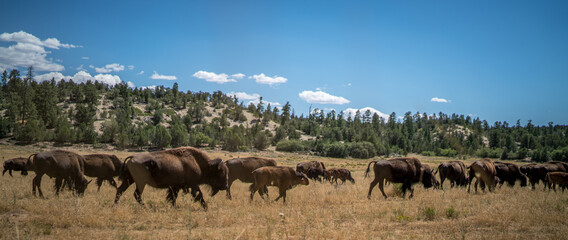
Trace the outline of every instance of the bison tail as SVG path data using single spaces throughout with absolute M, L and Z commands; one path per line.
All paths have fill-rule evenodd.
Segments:
M 127 180 L 127 174 L 130 174 L 127 169 L 126 164 L 129 159 L 133 158 L 133 156 L 128 156 L 123 162 L 123 164 L 121 166 L 119 176 L 119 180 L 124 181 L 126 178 Z
M 368 175 L 370 171 L 370 165 L 377 162 L 378 161 L 372 161 L 370 162 L 369 162 L 368 166 L 365 172 L 364 178 L 366 178 Z
M 32 154 L 28 157 L 26 165 L 29 166 L 31 166 L 33 163 L 34 158 L 35 160 L 35 156 L 37 156 L 37 152 L 36 154 Z
M 326 168 L 323 162 L 320 162 L 323 169 L 326 170 Z

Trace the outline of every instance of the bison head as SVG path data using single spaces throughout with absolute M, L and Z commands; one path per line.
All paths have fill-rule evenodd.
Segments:
M 309 181 L 307 175 L 303 173 L 297 172 L 296 171 L 296 175 L 300 180 L 299 184 L 305 185 L 309 185 Z
M 226 190 L 228 185 L 228 168 L 224 162 L 220 159 L 216 159 L 212 161 L 211 168 L 211 172 L 209 178 L 209 184 L 215 193 L 220 190 Z
M 75 192 L 78 196 L 82 196 L 84 193 L 89 183 L 91 183 L 92 180 L 89 181 L 83 177 L 83 178 L 79 180 L 75 183 L 74 184 Z
M 435 186 L 438 181 L 435 176 L 430 169 L 426 169 L 424 170 L 423 171 L 422 182 L 425 188 L 429 188 Z

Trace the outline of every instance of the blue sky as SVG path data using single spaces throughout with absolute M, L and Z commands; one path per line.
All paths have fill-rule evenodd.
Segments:
M 0 68 L 14 67 L 24 70 L 26 64 L 34 64 L 38 78 L 58 76 L 80 79 L 92 78 L 111 83 L 130 82 L 138 87 L 157 85 L 172 86 L 176 81 L 182 90 L 234 93 L 249 97 L 245 103 L 260 95 L 267 101 L 284 105 L 288 100 L 297 113 L 307 113 L 311 104 L 314 108 L 343 110 L 369 107 L 386 114 L 395 112 L 400 116 L 406 112 L 451 113 L 470 115 L 493 122 L 504 121 L 514 124 L 518 118 L 524 125 L 529 119 L 538 124 L 568 124 L 568 1 L 434 1 L 166 1 L 156 2 L 96 1 L 90 4 L 83 1 L 10 1 L 3 4 L 0 31 Z

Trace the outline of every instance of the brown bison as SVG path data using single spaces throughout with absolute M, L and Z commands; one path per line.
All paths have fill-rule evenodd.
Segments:
M 326 169 L 326 168 L 323 162 L 319 161 L 309 161 L 311 162 L 306 162 L 300 163 L 296 165 L 296 170 L 297 172 L 306 173 L 308 169 L 313 168 L 321 169 L 322 171 Z
M 279 189 L 279 196 L 273 201 L 276 201 L 283 197 L 284 204 L 286 201 L 286 191 L 291 188 L 299 184 L 308 185 L 309 181 L 307 177 L 304 173 L 297 172 L 293 168 L 289 167 L 279 166 L 270 166 L 266 167 L 262 167 L 257 169 L 252 172 L 254 178 L 254 182 L 249 188 L 251 192 L 250 201 L 252 202 L 254 194 L 257 190 L 262 198 L 265 193 L 266 186 L 277 186 Z
M 143 204 L 141 196 L 146 185 L 149 185 L 156 188 L 168 188 L 167 200 L 174 206 L 180 189 L 188 190 L 190 187 L 195 201 L 199 201 L 204 209 L 208 208 L 201 191 L 198 185 L 203 184 L 211 185 L 213 197 L 219 190 L 227 190 L 228 172 L 227 165 L 220 159 L 211 160 L 203 151 L 190 147 L 179 148 L 148 153 L 143 153 L 128 157 L 125 161 L 121 170 L 120 179 L 122 179 L 122 184 L 117 190 L 115 201 L 117 204 L 121 195 L 131 184 L 136 183 L 136 187 L 134 196 L 138 203 Z
M 375 179 L 371 182 L 368 193 L 368 198 L 370 199 L 373 188 L 378 184 L 381 191 L 386 200 L 387 196 L 384 192 L 384 184 L 385 180 L 394 183 L 402 183 L 402 189 L 404 196 L 409 189 L 411 193 L 409 198 L 412 198 L 414 190 L 412 184 L 420 182 L 424 185 L 425 188 L 433 187 L 436 180 L 431 170 L 420 162 L 417 158 L 396 158 L 394 159 L 376 161 L 371 161 L 368 165 L 368 167 L 365 173 L 365 177 L 367 176 L 370 170 L 370 166 L 374 163 L 373 169 L 375 174 Z
M 325 179 L 326 175 L 325 174 L 327 170 L 324 170 L 320 168 L 310 167 L 305 173 L 309 179 L 316 180 L 320 182 L 321 184 L 322 180 L 322 175 Z
M 476 178 L 475 187 L 475 191 L 477 192 L 479 182 L 483 191 L 484 191 L 486 185 L 491 193 L 494 191 L 496 184 L 498 180 L 496 173 L 495 167 L 493 161 L 489 159 L 484 159 L 482 160 L 478 160 L 473 163 L 468 167 L 469 171 L 469 176 L 468 183 L 469 183 L 468 190 L 469 193 L 471 188 L 471 183 L 473 180 L 473 178 Z
M 521 167 L 521 171 L 526 173 L 527 177 L 528 177 L 531 184 L 532 189 L 535 190 L 535 185 L 542 181 L 544 185 L 545 190 L 548 184 L 546 177 L 547 172 L 568 172 L 568 164 L 562 162 L 554 161 L 538 164 L 529 164 Z
M 32 191 L 35 196 L 37 186 L 37 188 L 40 197 L 44 197 L 41 188 L 41 180 L 43 175 L 45 174 L 52 178 L 55 178 L 55 185 L 56 195 L 58 195 L 64 180 L 68 182 L 70 187 L 74 190 L 77 195 L 82 195 L 90 182 L 84 176 L 84 158 L 80 155 L 73 152 L 62 150 L 54 150 L 31 155 L 28 159 L 29 164 L 31 164 L 36 174 L 33 180 L 33 187 Z
M 440 180 L 440 188 L 444 189 L 443 188 L 443 184 L 446 178 L 450 181 L 450 187 L 452 188 L 455 186 L 467 186 L 466 166 L 463 162 L 459 161 L 449 161 L 439 164 L 435 174 L 439 172 Z
M 344 184 L 346 180 L 347 180 L 351 181 L 354 185 L 355 181 L 352 177 L 351 174 L 352 173 L 348 170 L 343 168 L 331 168 L 324 171 L 324 177 L 330 181 L 330 183 L 336 182 L 334 183 L 338 184 L 337 180 L 340 179 Z
M 10 176 L 13 176 L 11 171 L 21 171 L 21 175 L 25 175 L 24 176 L 28 175 L 28 171 L 33 170 L 31 164 L 32 163 L 28 164 L 28 162 L 27 158 L 21 157 L 17 157 L 19 158 L 13 158 L 5 161 L 3 165 L 4 169 L 2 173 L 3 177 L 6 171 L 8 171 Z
M 230 191 L 231 186 L 234 181 L 238 179 L 243 182 L 249 183 L 253 183 L 254 181 L 252 174 L 253 171 L 261 167 L 268 166 L 276 166 L 277 164 L 275 160 L 271 159 L 256 157 L 248 157 L 244 158 L 237 158 L 224 161 L 229 171 L 228 174 L 227 198 L 230 199 L 232 198 Z
M 105 180 L 109 182 L 109 184 L 116 188 L 118 187 L 113 177 L 118 176 L 120 172 L 120 169 L 122 164 L 120 160 L 115 155 L 101 154 L 90 154 L 88 155 L 82 155 L 85 159 L 85 175 L 91 177 L 97 178 L 96 182 L 99 191 L 102 184 Z
M 552 188 L 555 192 L 556 190 L 556 184 L 558 184 L 562 189 L 562 193 L 568 186 L 568 173 L 562 172 L 548 172 L 546 176 L 546 179 L 549 185 L 549 189 Z
M 527 176 L 522 173 L 517 165 L 512 163 L 508 163 L 496 161 L 494 164 L 496 171 L 496 175 L 499 179 L 499 183 L 502 188 L 503 182 L 507 182 L 509 186 L 513 187 L 514 186 L 516 181 L 519 180 L 520 182 L 520 186 L 522 187 L 527 186 Z

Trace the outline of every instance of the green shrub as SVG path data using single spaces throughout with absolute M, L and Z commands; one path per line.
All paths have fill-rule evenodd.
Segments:
M 349 156 L 356 158 L 366 159 L 369 158 L 374 157 L 376 154 L 375 149 L 372 143 L 368 142 L 356 142 L 349 145 Z
M 420 154 L 423 156 L 435 156 L 435 153 L 432 151 L 424 151 Z
M 422 212 L 424 216 L 425 220 L 430 221 L 434 220 L 436 216 L 435 209 L 431 207 L 425 207 L 422 211 Z
M 449 218 L 453 219 L 458 218 L 459 214 L 459 212 L 458 211 L 453 208 L 455 207 L 448 207 L 450 208 L 446 208 L 445 213 L 446 217 Z
M 299 140 L 281 140 L 276 146 L 276 151 L 291 152 L 297 152 L 304 151 L 304 146 L 303 146 L 301 141 Z
M 324 148 L 324 156 L 328 157 L 343 158 L 347 157 L 348 155 L 348 150 L 346 145 L 341 143 L 331 143 L 333 144 L 326 145 Z

